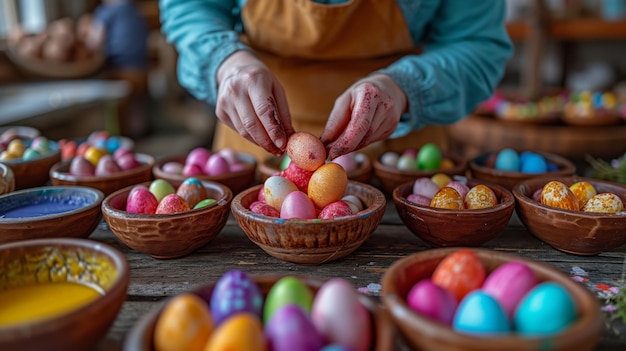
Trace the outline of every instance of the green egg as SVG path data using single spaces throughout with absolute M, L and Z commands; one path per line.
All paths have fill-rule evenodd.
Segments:
M 267 323 L 276 310 L 287 304 L 295 304 L 301 307 L 307 314 L 310 313 L 313 301 L 314 295 L 312 290 L 298 278 L 288 276 L 282 278 L 275 283 L 270 290 L 267 295 L 264 306 L 263 317 L 264 323 Z
M 210 198 L 206 199 L 205 199 L 197 203 L 193 208 L 193 209 L 197 209 L 199 208 L 208 206 L 216 202 L 216 199 Z
M 430 171 L 437 170 L 441 167 L 442 155 L 440 150 L 435 144 L 429 143 L 424 145 L 420 148 L 416 158 L 417 169 Z
M 151 182 L 149 187 L 149 191 L 154 194 L 158 201 L 159 202 L 167 195 L 176 193 L 176 189 L 166 180 L 162 179 L 156 179 Z
M 288 155 L 286 154 L 285 154 L 281 157 L 280 161 L 279 168 L 281 171 L 287 168 L 289 165 L 291 161 Z
M 29 148 L 26 148 L 22 156 L 23 159 L 26 160 L 30 160 L 35 159 L 41 156 L 41 154 L 38 150 Z

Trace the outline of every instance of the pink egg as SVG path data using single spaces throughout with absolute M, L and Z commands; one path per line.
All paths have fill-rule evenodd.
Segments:
M 183 169 L 184 165 L 179 162 L 167 162 L 162 165 L 161 170 L 166 173 L 172 174 L 176 174 L 180 175 L 183 173 Z
M 185 160 L 185 164 L 193 164 L 197 165 L 202 168 L 207 162 L 211 154 L 209 150 L 203 147 L 197 147 L 190 151 L 187 155 Z
M 416 204 L 424 206 L 430 206 L 430 203 L 432 199 L 422 195 L 416 194 L 410 194 L 407 196 L 407 200 Z
M 287 219 L 295 218 L 300 219 L 312 219 L 316 218 L 316 212 L 315 207 L 313 203 L 305 193 L 301 191 L 292 191 L 285 197 L 282 203 L 280 211 L 280 218 Z
M 424 196 L 432 199 L 439 190 L 439 188 L 430 178 L 426 177 L 421 177 L 416 179 L 413 185 L 413 189 L 412 193 L 415 194 Z
M 329 204 L 324 207 L 319 213 L 318 218 L 323 219 L 329 219 L 341 217 L 349 216 L 353 214 L 353 212 L 349 204 L 344 201 L 337 201 Z
M 342 155 L 332 160 L 332 162 L 338 163 L 339 164 L 343 167 L 346 172 L 350 172 L 357 169 L 358 165 L 353 152 L 348 154 Z
M 228 164 L 232 166 L 233 165 L 240 162 L 239 157 L 238 159 L 238 154 L 234 149 L 230 148 L 225 148 L 218 151 L 218 154 L 222 156 L 228 163 Z
M 185 164 L 182 170 L 182 175 L 186 177 L 189 177 L 201 175 L 205 175 L 205 174 L 202 167 L 201 167 L 196 164 Z
M 522 299 L 534 286 L 538 284 L 538 280 L 531 269 L 525 263 L 516 261 L 503 264 L 490 273 L 483 284 L 482 290 L 493 297 L 498 301 L 509 318 L 512 318 L 519 303 Z
M 218 176 L 226 174 L 231 171 L 230 170 L 228 163 L 221 155 L 217 154 L 212 154 L 208 159 L 203 169 L 204 173 L 210 176 Z
M 453 295 L 445 289 L 433 283 L 431 279 L 423 279 L 415 284 L 409 291 L 406 298 L 408 306 L 413 310 L 423 315 L 446 325 L 451 325 L 456 309 L 458 303 Z
M 459 181 L 454 180 L 445 185 L 456 190 L 459 194 L 464 199 L 470 189 L 466 184 Z
M 154 214 L 158 206 L 158 201 L 154 194 L 146 188 L 137 188 L 130 192 L 129 196 L 127 201 L 125 211 L 133 213 L 150 214 Z

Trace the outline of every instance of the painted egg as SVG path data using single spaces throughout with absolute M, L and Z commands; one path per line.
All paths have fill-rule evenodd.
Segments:
M 358 164 L 354 153 L 350 153 L 348 154 L 342 155 L 331 161 L 339 164 L 343 167 L 346 172 L 350 172 L 355 170 L 358 168 Z
M 384 165 L 390 167 L 396 167 L 399 156 L 396 152 L 389 151 L 384 153 L 383 153 L 380 158 L 380 162 Z
M 270 350 L 275 351 L 292 351 L 296 350 L 303 351 L 317 351 L 321 349 L 325 343 L 324 339 L 310 319 L 309 314 L 302 309 L 299 305 L 293 304 L 287 304 L 278 308 L 273 314 L 265 326 L 265 334 Z
M 176 194 L 183 198 L 191 208 L 195 207 L 198 203 L 208 197 L 206 189 L 200 181 L 196 178 L 191 177 L 184 180 L 182 184 L 176 189 Z
M 418 205 L 426 206 L 430 206 L 431 198 L 429 198 L 425 196 L 417 194 L 410 194 L 407 196 L 407 200 Z
M 455 297 L 457 301 L 461 301 L 468 293 L 481 287 L 485 280 L 487 275 L 485 266 L 477 255 L 472 250 L 466 249 L 459 249 L 444 258 L 437 266 L 433 272 L 431 278 L 434 283 L 449 291 Z
M 190 293 L 185 293 L 172 298 L 164 308 L 155 324 L 153 341 L 155 351 L 188 350 L 202 350 L 208 341 L 213 330 L 213 323 L 207 303 L 198 296 Z M 195 331 L 192 333 L 188 332 L 191 330 Z
M 457 306 L 458 302 L 450 292 L 443 288 L 433 283 L 431 279 L 423 279 L 418 282 L 410 289 L 406 299 L 407 305 L 413 310 L 430 318 L 446 325 L 451 325 Z
M 175 189 L 167 180 L 163 179 L 155 179 L 150 183 L 149 188 L 150 192 L 152 192 L 159 202 L 167 195 L 176 193 Z
M 579 204 L 582 209 L 589 199 L 590 199 L 597 194 L 597 192 L 593 185 L 588 182 L 584 181 L 580 181 L 575 183 L 570 186 L 570 189 L 574 194 L 578 200 Z
M 421 195 L 428 198 L 428 199 L 432 199 L 439 190 L 439 186 L 435 183 L 430 178 L 426 177 L 420 177 L 414 181 L 412 189 L 413 194 Z
M 190 207 L 184 199 L 178 195 L 174 194 L 168 194 L 160 201 L 155 211 L 156 214 L 167 214 L 185 212 L 190 210 Z
M 569 210 L 573 210 L 578 211 L 580 208 L 577 198 L 567 185 L 558 181 L 551 181 L 545 185 L 542 190 L 540 200 L 542 204 L 553 207 Z
M 206 163 L 203 168 L 204 173 L 210 176 L 220 176 L 226 174 L 230 172 L 230 167 L 227 160 L 219 153 L 215 153 L 210 155 Z
M 145 214 L 154 214 L 158 206 L 158 201 L 154 194 L 146 188 L 138 188 L 135 190 L 130 192 L 127 200 L 126 207 L 126 212 Z
M 489 335 L 507 334 L 511 332 L 512 328 L 510 323 L 504 311 L 495 298 L 480 290 L 477 290 L 470 293 L 461 301 L 454 317 L 453 326 L 455 330 L 463 333 Z
M 317 218 L 322 219 L 330 219 L 342 217 L 351 216 L 353 213 L 352 209 L 349 204 L 345 202 L 340 200 L 341 201 L 336 201 L 331 203 L 327 205 L 319 211 Z
M 314 171 L 326 162 L 326 150 L 323 144 L 319 138 L 307 132 L 296 132 L 289 137 L 286 148 L 286 151 L 291 161 L 301 168 L 308 171 Z
M 497 170 L 514 172 L 518 172 L 520 169 L 520 162 L 518 153 L 514 150 L 509 148 L 505 148 L 500 151 L 497 155 L 494 166 Z
M 241 350 L 252 351 L 268 351 L 266 339 L 263 330 L 262 324 L 259 317 L 254 314 L 244 312 L 234 315 L 227 319 L 215 329 L 203 351 L 210 351 Z
M 304 192 L 298 190 L 290 193 L 285 197 L 280 210 L 280 218 L 287 219 L 313 219 L 317 217 L 315 206 L 311 200 Z
M 282 306 L 293 303 L 299 306 L 308 313 L 310 313 L 313 301 L 314 293 L 309 287 L 298 278 L 288 276 L 282 278 L 275 283 L 269 291 L 266 297 L 263 312 L 263 319 L 266 324 L 273 314 Z
M 454 180 L 450 181 L 446 186 L 454 189 L 458 191 L 462 199 L 463 198 L 464 199 L 470 189 L 467 184 L 464 183 L 460 181 Z
M 497 205 L 498 201 L 497 197 L 492 189 L 485 185 L 480 184 L 471 188 L 466 195 L 463 202 L 466 209 L 480 209 L 489 208 Z
M 278 174 L 292 181 L 302 192 L 307 192 L 309 182 L 312 175 L 314 171 L 308 171 L 300 168 L 294 163 L 292 162 L 282 171 Z
M 416 159 L 417 169 L 422 170 L 436 170 L 440 168 L 442 159 L 442 155 L 440 150 L 434 143 L 428 143 L 420 147 Z
M 345 202 L 349 205 L 350 205 L 353 214 L 358 212 L 364 209 L 364 205 L 363 203 L 357 196 L 349 194 L 350 195 L 347 195 L 343 196 L 341 200 Z
M 432 207 L 448 209 L 454 209 L 456 210 L 463 209 L 463 200 L 460 195 L 455 189 L 448 187 L 443 187 L 434 195 L 430 203 L 431 208 Z
M 416 161 L 414 156 L 403 154 L 398 159 L 396 164 L 396 168 L 399 170 L 412 170 L 416 169 Z
M 265 180 L 263 188 L 263 197 L 267 203 L 278 211 L 280 211 L 283 202 L 286 196 L 290 193 L 294 191 L 298 191 L 298 187 L 292 182 L 286 178 L 281 176 L 271 176 Z
M 431 178 L 432 181 L 440 188 L 444 187 L 445 186 L 450 182 L 452 181 L 452 178 L 448 175 L 444 173 L 435 173 Z
M 318 209 L 321 209 L 332 202 L 339 201 L 345 194 L 348 182 L 347 174 L 343 167 L 335 163 L 328 163 L 319 167 L 312 175 L 308 187 L 308 195 Z
M 243 271 L 234 269 L 223 274 L 217 282 L 210 298 L 211 314 L 216 325 L 219 325 L 229 317 L 242 312 L 247 312 L 255 315 L 259 318 L 262 318 L 263 300 L 260 290 L 257 284 Z
M 531 152 L 523 152 L 520 156 L 520 172 L 530 174 L 540 174 L 544 173 L 548 171 L 548 166 L 546 161 L 544 157 L 539 154 Z
M 514 316 L 514 322 L 516 330 L 520 333 L 531 336 L 547 335 L 560 332 L 576 320 L 578 314 L 576 305 L 571 295 L 564 287 L 557 283 L 553 282 L 544 282 L 539 284 L 528 293 L 520 302 Z
M 516 308 L 524 296 L 533 288 L 538 284 L 538 280 L 533 271 L 525 263 L 518 261 L 512 261 L 501 265 L 491 272 L 487 277 L 481 289 L 495 298 L 500 304 L 506 313 L 508 318 L 512 320 Z
M 615 213 L 620 212 L 624 210 L 624 206 L 622 201 L 617 195 L 610 193 L 601 193 L 592 197 L 584 206 L 582 210 L 586 212 L 611 213 Z
M 193 208 L 194 209 L 196 209 L 209 206 L 217 202 L 217 200 L 212 198 L 207 198 L 197 203 Z

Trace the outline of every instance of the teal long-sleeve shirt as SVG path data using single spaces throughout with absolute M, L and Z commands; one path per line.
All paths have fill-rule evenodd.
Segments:
M 422 54 L 406 56 L 378 71 L 392 77 L 404 91 L 408 100 L 408 112 L 402 119 L 393 137 L 401 136 L 428 125 L 450 124 L 466 116 L 481 102 L 489 97 L 502 77 L 506 63 L 512 54 L 512 46 L 504 25 L 505 11 L 505 0 L 397 0 L 409 29 L 414 45 L 423 49 Z M 239 40 L 239 35 L 243 30 L 240 13 L 247 0 L 160 0 L 162 30 L 169 41 L 174 43 L 179 55 L 177 73 L 179 81 L 193 96 L 215 106 L 217 98 L 216 72 L 221 63 L 236 50 L 252 50 Z M 314 0 L 321 3 L 337 4 L 348 0 Z

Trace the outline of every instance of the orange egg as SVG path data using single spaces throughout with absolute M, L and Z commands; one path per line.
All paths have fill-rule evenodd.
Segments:
M 445 158 L 441 160 L 440 169 L 442 170 L 446 170 L 453 169 L 455 166 L 454 162 L 452 160 Z
M 448 183 L 452 181 L 451 177 L 448 175 L 444 173 L 435 173 L 431 178 L 432 181 L 440 188 L 441 188 L 448 184 Z
M 154 347 L 155 351 L 178 351 L 180 350 L 199 351 L 203 350 L 213 331 L 213 323 L 208 306 L 201 298 L 196 295 L 189 293 L 185 293 L 175 297 L 165 306 L 156 323 L 154 333 Z
M 347 187 L 348 179 L 345 169 L 340 165 L 336 163 L 330 162 L 319 167 L 312 175 L 309 181 L 307 194 L 318 209 L 320 209 L 333 202 L 338 201 L 344 196 Z
M 497 197 L 491 188 L 483 184 L 479 184 L 471 188 L 466 195 L 464 199 L 464 208 L 469 209 L 480 209 L 489 208 L 497 205 L 498 201 Z
M 257 351 L 267 351 L 266 340 L 263 331 L 262 325 L 259 317 L 250 313 L 243 312 L 234 315 L 225 320 L 215 331 L 203 351 L 232 351 L 236 350 Z
M 293 163 L 300 168 L 309 171 L 314 171 L 319 167 L 325 163 L 326 156 L 326 151 L 324 146 L 320 139 L 309 133 L 305 132 L 296 132 L 289 137 L 286 149 L 287 154 Z
M 570 190 L 572 191 L 579 201 L 579 205 L 582 209 L 589 199 L 590 199 L 597 194 L 597 192 L 593 185 L 585 181 L 577 182 L 570 186 Z
M 558 181 L 551 181 L 545 185 L 541 191 L 540 202 L 545 205 L 568 210 L 574 210 L 578 211 L 580 208 L 578 200 L 575 194 L 571 191 L 569 187 L 563 183 Z
M 450 187 L 443 187 L 437 192 L 431 200 L 430 205 L 432 207 L 448 209 L 463 209 L 463 200 L 458 192 L 454 189 Z
M 624 206 L 622 201 L 617 195 L 610 193 L 601 193 L 594 196 L 587 201 L 582 210 L 586 212 L 611 213 L 615 213 L 620 212 L 624 210 Z

